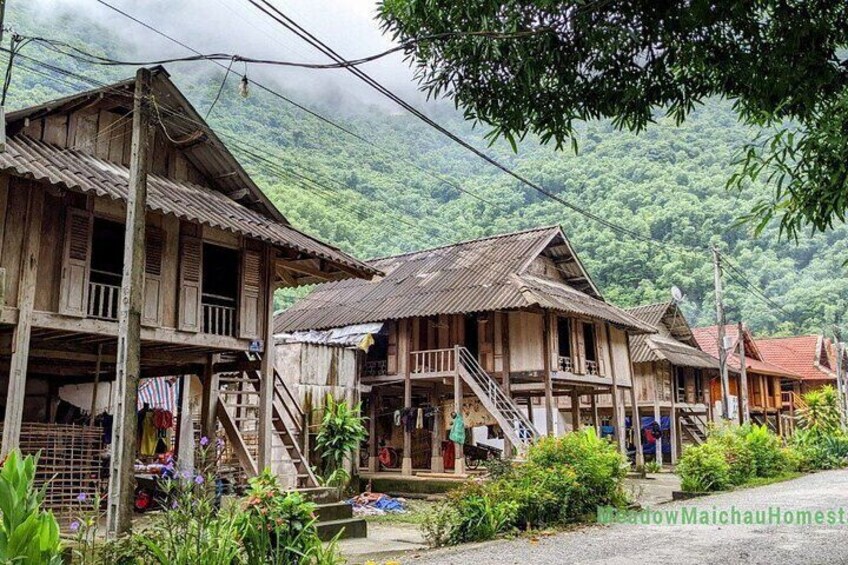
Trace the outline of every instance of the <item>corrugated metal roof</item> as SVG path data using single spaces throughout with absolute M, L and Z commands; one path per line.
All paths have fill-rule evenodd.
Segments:
M 631 341 L 631 355 L 634 363 L 641 363 L 666 360 L 676 365 L 700 368 L 718 368 L 718 359 L 698 348 L 685 318 L 677 305 L 673 302 L 664 302 L 634 307 L 627 309 L 628 313 L 638 318 L 657 330 L 664 335 L 635 336 Z M 687 339 L 692 344 L 684 342 L 681 338 Z
M 148 207 L 152 210 L 263 240 L 278 246 L 286 247 L 354 269 L 364 274 L 377 274 L 378 270 L 281 222 L 249 209 L 219 192 L 190 182 L 177 181 L 158 175 L 148 175 Z M 23 135 L 18 135 L 8 139 L 6 152 L 0 153 L 0 170 L 73 190 L 127 201 L 129 171 L 127 167 L 97 158 L 89 154 L 48 144 Z
M 541 253 L 550 242 L 558 246 L 569 245 L 559 227 L 554 226 L 495 236 L 422 251 L 373 260 L 370 265 L 386 274 L 371 281 L 349 280 L 319 285 L 312 293 L 278 316 L 276 328 L 278 332 L 313 329 L 323 329 L 367 322 L 444 314 L 455 314 L 531 307 L 536 305 L 605 320 L 632 330 L 651 332 L 651 328 L 618 308 L 559 282 L 550 282 L 524 273 L 533 257 Z
M 801 375 L 763 360 L 754 340 L 746 327 L 744 333 L 746 356 L 746 369 L 753 372 L 770 375 L 774 375 L 794 379 L 803 379 Z M 693 333 L 700 347 L 705 351 L 714 356 L 718 356 L 718 325 L 699 328 L 694 328 Z M 732 353 L 728 354 L 727 366 L 737 372 L 741 369 L 740 359 L 736 352 L 739 335 L 737 325 L 730 324 L 725 326 L 725 335 L 731 339 L 732 343 L 731 349 Z

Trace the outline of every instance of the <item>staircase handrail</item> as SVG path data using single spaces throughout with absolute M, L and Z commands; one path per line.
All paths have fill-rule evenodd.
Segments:
M 530 433 L 530 438 L 522 438 L 520 431 L 516 429 L 516 435 L 525 444 L 540 436 L 540 434 L 528 417 L 524 415 L 512 399 L 508 397 L 501 387 L 480 365 L 468 349 L 462 346 L 456 346 L 457 369 L 462 367 L 497 407 L 504 405 L 512 410 L 522 426 Z

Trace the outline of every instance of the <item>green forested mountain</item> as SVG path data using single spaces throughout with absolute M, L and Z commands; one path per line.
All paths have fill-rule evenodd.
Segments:
M 478 159 L 410 116 L 340 98 L 320 97 L 287 84 L 275 88 L 372 142 L 366 144 L 281 100 L 254 89 L 246 100 L 236 95 L 236 79 L 231 77 L 209 120 L 292 224 L 363 258 L 373 257 L 543 224 L 561 223 L 608 300 L 623 306 L 668 299 L 670 286 L 678 285 L 688 296 L 683 307 L 694 324 L 714 324 L 712 263 L 708 253 L 671 249 L 622 236 L 538 194 Z M 843 223 L 833 230 L 794 242 L 780 241 L 776 225 L 754 240 L 750 226 L 737 226 L 737 221 L 769 188 L 752 184 L 742 194 L 724 190 L 737 151 L 754 133 L 737 124 L 730 102 L 715 100 L 702 107 L 680 128 L 664 118 L 640 135 L 619 132 L 608 123 L 586 123 L 581 133 L 579 154 L 558 152 L 527 138 L 516 153 L 504 145 L 489 150 L 505 163 L 571 203 L 652 238 L 687 247 L 717 243 L 758 286 L 782 308 L 777 309 L 730 279 L 725 282 L 728 319 L 735 323 L 740 317 L 758 333 L 818 332 L 848 322 L 848 278 L 843 264 L 848 258 L 848 228 Z M 117 34 L 77 15 L 67 14 L 38 19 L 19 1 L 6 17 L 19 32 L 62 39 L 113 56 L 131 56 Z M 40 102 L 88 86 L 23 57 L 14 72 L 7 107 L 15 108 Z M 171 67 L 172 76 L 202 113 L 210 106 L 224 73 L 206 67 Z M 95 68 L 33 46 L 22 53 L 104 82 L 130 76 L 132 68 Z M 485 128 L 464 123 L 447 103 L 429 105 L 426 110 L 439 122 L 483 148 Z M 288 171 L 320 181 L 322 188 L 293 176 Z M 262 161 L 248 155 L 244 149 L 264 155 Z

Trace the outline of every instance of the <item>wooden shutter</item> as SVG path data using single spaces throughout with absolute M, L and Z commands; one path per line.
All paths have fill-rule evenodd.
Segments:
M 161 300 L 162 282 L 161 278 L 163 261 L 164 239 L 164 231 L 157 226 L 146 226 L 144 290 L 144 300 L 141 320 L 143 325 L 154 326 L 160 326 L 162 321 L 162 307 Z
M 386 322 L 388 339 L 387 354 L 387 374 L 394 375 L 398 373 L 398 324 L 393 321 Z
M 606 333 L 604 324 L 600 322 L 595 322 L 595 340 L 596 356 L 598 364 L 598 376 L 609 376 L 610 374 L 608 370 L 608 352 L 607 341 L 609 337 Z
M 584 330 L 584 322 L 578 321 L 573 324 L 573 332 L 575 336 L 576 346 L 574 350 L 575 352 L 575 372 L 579 374 L 586 374 L 586 348 Z
M 66 315 L 84 317 L 87 313 L 87 304 L 93 216 L 90 211 L 74 208 L 68 208 L 65 230 L 64 251 L 60 291 L 59 312 Z
M 200 331 L 202 314 L 201 309 L 202 257 L 202 239 L 192 236 L 182 235 L 180 245 L 180 288 L 179 297 L 178 328 L 183 331 L 196 332 Z
M 256 339 L 260 338 L 261 322 L 261 313 L 262 267 L 262 255 L 260 251 L 245 249 L 242 253 L 241 282 L 241 290 L 239 304 L 239 337 L 245 339 Z

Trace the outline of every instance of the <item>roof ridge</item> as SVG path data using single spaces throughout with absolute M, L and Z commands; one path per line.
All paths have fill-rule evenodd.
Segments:
M 561 226 L 557 224 L 549 225 L 486 236 L 473 239 L 464 240 L 454 243 L 441 245 L 433 247 L 391 255 L 374 257 L 364 260 L 368 263 L 406 257 L 413 255 L 426 253 L 446 249 L 457 247 L 464 245 L 503 238 L 535 232 L 542 232 L 556 229 L 561 231 Z

